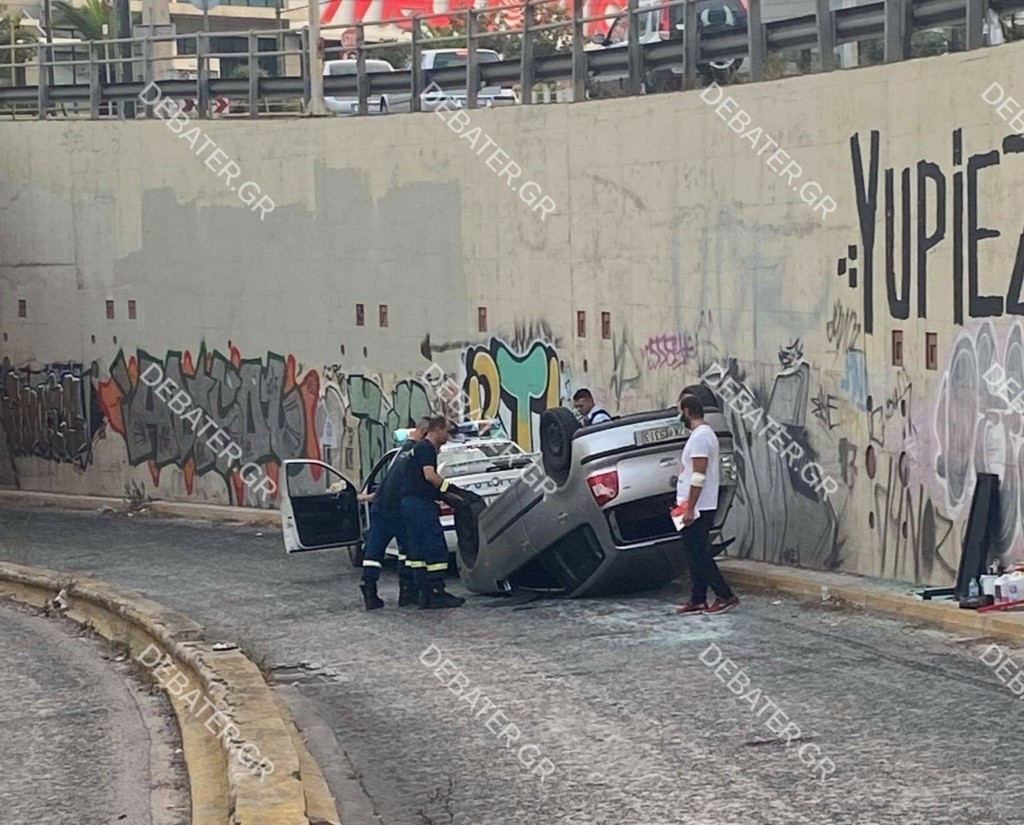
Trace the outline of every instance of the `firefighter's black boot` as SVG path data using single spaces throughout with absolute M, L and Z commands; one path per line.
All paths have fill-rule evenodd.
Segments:
M 398 607 L 410 606 L 416 604 L 418 600 L 417 595 L 417 590 L 411 579 L 400 579 L 399 584 L 399 588 Z
M 419 609 L 427 609 L 430 605 L 430 586 L 425 584 L 414 587 L 417 600 L 417 605 Z
M 444 582 L 432 584 L 427 592 L 428 594 L 428 602 L 426 606 L 429 609 L 453 608 L 460 607 L 465 603 L 465 599 L 446 592 Z
M 379 597 L 377 593 L 377 583 L 373 581 L 362 581 L 360 585 L 360 590 L 362 591 L 365 609 L 368 611 L 382 608 L 386 605 Z

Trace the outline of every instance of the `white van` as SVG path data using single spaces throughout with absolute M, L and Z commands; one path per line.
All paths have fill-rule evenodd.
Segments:
M 454 67 L 465 67 L 468 59 L 468 50 L 464 48 L 426 50 L 421 53 L 421 69 L 428 71 Z M 488 108 L 497 105 L 513 105 L 521 102 L 518 92 L 514 86 L 484 86 L 477 92 L 477 106 Z M 421 106 L 424 111 L 435 110 L 442 100 L 446 100 L 457 108 L 464 108 L 467 104 L 468 96 L 465 88 L 451 90 L 446 90 L 442 93 L 434 90 L 421 94 Z M 501 57 L 496 51 L 485 49 L 478 49 L 476 54 L 479 64 L 501 62 Z M 431 82 L 428 78 L 424 84 L 429 87 Z
M 388 114 L 395 111 L 409 111 L 409 104 L 411 97 L 408 93 L 389 93 L 370 96 L 367 102 L 369 114 Z M 358 95 L 354 93 L 350 96 L 337 97 L 325 96 L 325 104 L 329 111 L 341 115 L 351 115 L 358 114 Z M 357 75 L 357 61 L 350 59 L 324 61 L 323 76 Z M 367 73 L 394 72 L 395 68 L 389 63 L 383 60 L 367 59 L 365 63 Z

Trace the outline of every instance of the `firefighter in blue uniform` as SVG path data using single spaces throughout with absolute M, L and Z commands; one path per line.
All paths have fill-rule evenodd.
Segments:
M 378 594 L 377 587 L 387 546 L 393 539 L 397 539 L 399 551 L 398 561 L 399 567 L 399 607 L 415 604 L 417 597 L 413 581 L 412 568 L 408 567 L 406 554 L 408 546 L 401 509 L 401 496 L 404 467 L 417 443 L 425 437 L 429 419 L 424 418 L 419 420 L 388 467 L 383 481 L 372 496 L 370 507 L 370 526 L 365 542 L 362 578 L 360 585 L 366 611 L 382 608 L 385 604 Z
M 412 569 L 420 609 L 448 608 L 462 606 L 466 600 L 446 592 L 444 579 L 448 566 L 448 551 L 437 502 L 443 492 L 453 497 L 457 489 L 437 473 L 437 450 L 449 440 L 449 423 L 445 418 L 437 417 L 429 420 L 426 436 L 416 444 L 403 467 L 401 498 L 401 512 L 404 519 L 408 546 L 408 564 Z

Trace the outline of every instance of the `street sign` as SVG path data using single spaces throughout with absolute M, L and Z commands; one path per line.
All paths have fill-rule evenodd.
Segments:
M 349 29 L 342 32 L 341 37 L 341 48 L 348 50 L 355 49 L 357 45 L 357 33 L 356 29 Z
M 220 4 L 221 0 L 188 0 L 192 5 L 201 11 L 207 11 L 211 10 Z

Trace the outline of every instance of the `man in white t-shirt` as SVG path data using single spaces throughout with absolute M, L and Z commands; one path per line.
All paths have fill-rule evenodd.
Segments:
M 686 503 L 687 511 L 683 516 L 681 536 L 688 561 L 691 579 L 691 597 L 688 603 L 678 606 L 676 612 L 681 615 L 696 613 L 717 614 L 734 609 L 739 602 L 720 572 L 712 554 L 710 543 L 710 531 L 714 522 L 718 502 L 720 469 L 718 440 L 713 428 L 704 421 L 704 407 L 696 396 L 683 393 L 678 402 L 681 419 L 691 431 L 681 456 L 681 470 L 677 482 L 677 507 Z M 716 601 L 709 607 L 707 603 L 707 592 L 709 585 L 716 595 Z

